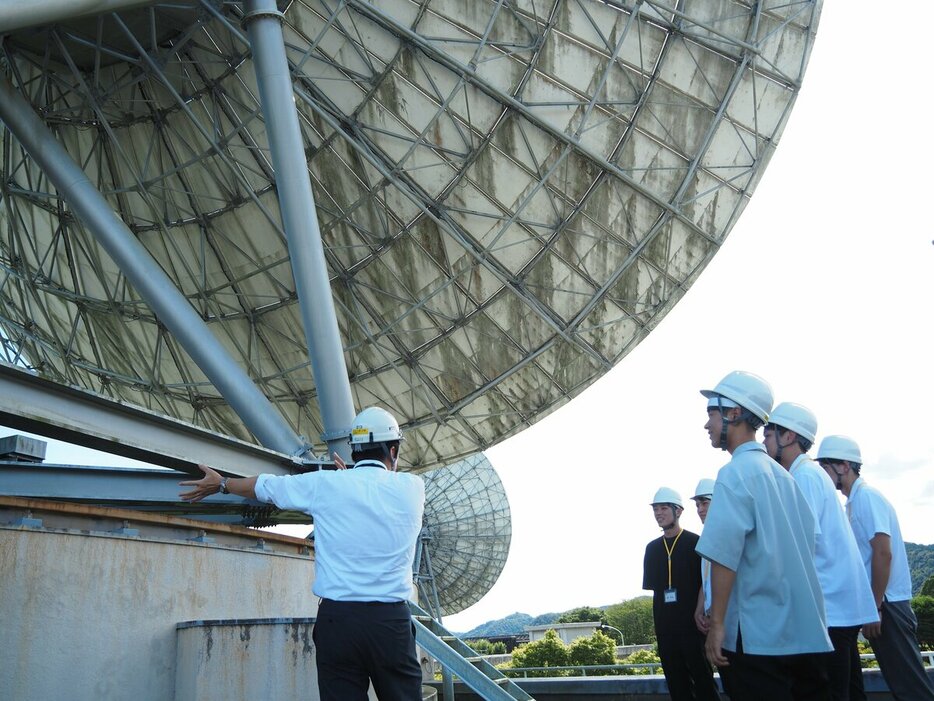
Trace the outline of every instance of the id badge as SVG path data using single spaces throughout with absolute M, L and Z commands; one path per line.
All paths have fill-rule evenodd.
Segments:
M 664 591 L 664 603 L 668 604 L 677 602 L 677 592 L 676 588 L 670 588 L 665 590 Z

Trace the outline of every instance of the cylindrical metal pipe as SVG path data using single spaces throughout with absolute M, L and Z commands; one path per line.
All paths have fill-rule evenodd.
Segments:
M 322 437 L 328 444 L 330 452 L 337 452 L 349 460 L 349 447 L 346 440 L 354 417 L 354 408 L 313 195 L 285 49 L 280 13 L 274 0 L 247 0 L 244 4 L 246 12 L 245 23 L 253 54 L 253 61 L 268 136 L 283 224 L 287 238 L 292 268 L 324 430 Z
M 0 118 L 49 178 L 77 216 L 97 239 L 134 287 L 241 418 L 247 427 L 265 447 L 293 456 L 306 455 L 308 447 L 233 359 L 170 279 L 109 205 L 84 172 L 71 158 L 11 82 L 4 75 L 0 80 Z

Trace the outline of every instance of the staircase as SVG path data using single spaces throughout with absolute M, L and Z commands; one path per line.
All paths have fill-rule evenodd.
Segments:
M 462 680 L 465 684 L 486 701 L 508 701 L 512 700 L 535 701 L 532 697 L 444 627 L 416 604 L 409 602 L 416 629 L 416 639 L 418 644 L 447 669 Z

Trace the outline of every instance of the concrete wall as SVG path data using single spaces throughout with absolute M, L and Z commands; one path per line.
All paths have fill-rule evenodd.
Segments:
M 315 618 L 253 619 L 183 623 L 178 626 L 175 701 L 226 701 L 239 700 L 288 701 L 317 699 L 318 693 L 312 630 Z
M 315 563 L 303 540 L 230 526 L 207 527 L 203 523 L 139 513 L 0 497 L 0 698 L 15 700 L 36 699 L 170 701 L 176 696 L 176 624 L 189 620 L 310 617 L 317 614 L 317 600 L 310 592 Z M 138 530 L 138 536 L 114 533 L 125 527 Z M 42 521 L 41 527 L 22 526 L 29 518 Z M 256 548 L 262 538 L 269 550 Z M 204 536 L 215 542 L 190 540 Z
M 579 637 L 591 637 L 599 627 L 600 623 L 586 622 L 577 622 L 573 623 L 556 623 L 538 626 L 527 626 L 525 630 L 529 632 L 530 642 L 534 642 L 543 639 L 548 630 L 555 630 L 560 639 L 566 644 L 570 644 Z

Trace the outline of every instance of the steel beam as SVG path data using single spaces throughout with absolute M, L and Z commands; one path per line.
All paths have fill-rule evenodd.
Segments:
M 313 522 L 309 515 L 300 512 L 282 511 L 270 505 L 236 496 L 218 494 L 205 501 L 193 504 L 180 501 L 178 494 L 184 489 L 177 484 L 190 476 L 174 470 L 144 469 L 95 466 L 61 465 L 9 462 L 0 462 L 0 481 L 3 496 L 33 499 L 57 500 L 101 506 L 114 507 L 248 526 L 264 526 L 283 523 L 306 524 Z
M 283 224 L 287 238 L 292 269 L 324 430 L 322 437 L 328 444 L 329 452 L 338 452 L 349 460 L 349 447 L 346 440 L 354 417 L 354 408 L 313 195 L 286 54 L 281 22 L 282 18 L 274 0 L 246 0 L 244 21 L 253 53 L 253 62 L 268 136 Z
M 0 80 L 0 118 L 41 168 L 78 217 L 102 245 L 137 291 L 171 332 L 261 443 L 268 448 L 297 457 L 308 455 L 309 447 L 291 428 L 230 355 L 170 279 L 109 205 L 84 172 L 71 158 L 34 111 L 32 106 L 4 75 Z
M 143 409 L 105 398 L 94 393 L 42 379 L 26 371 L 0 364 L 0 424 L 12 428 L 195 475 L 200 474 L 197 464 L 203 462 L 233 476 L 253 476 L 263 473 L 284 475 L 314 467 L 315 463 L 296 464 L 292 457 L 222 435 Z

